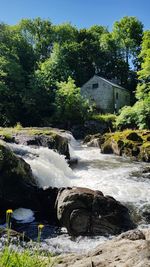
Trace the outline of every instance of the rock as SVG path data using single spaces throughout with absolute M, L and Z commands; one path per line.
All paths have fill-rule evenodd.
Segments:
M 36 196 L 36 192 L 37 186 L 30 167 L 23 159 L 16 156 L 7 145 L 7 144 L 2 141 L 0 141 L 0 209 L 5 210 L 9 208 L 28 207 L 36 209 L 39 208 L 40 204 Z
M 94 134 L 99 133 L 104 134 L 105 132 L 109 132 L 110 129 L 108 128 L 110 128 L 108 124 L 107 123 L 103 121 L 104 122 L 93 120 L 88 120 L 90 121 L 86 121 L 84 126 L 85 128 L 86 135 L 87 134 Z
M 150 142 L 147 142 L 141 146 L 140 151 L 139 159 L 145 161 L 146 162 L 150 162 Z
M 123 132 L 118 132 L 110 134 L 105 134 L 103 137 L 104 142 L 102 142 L 100 146 L 101 150 L 102 153 L 107 154 L 113 153 L 119 156 L 125 156 L 130 158 L 134 160 L 149 162 L 150 162 L 150 143 L 148 140 L 147 142 L 147 137 L 146 132 L 141 132 L 137 134 L 136 132 L 130 132 L 129 134 L 127 130 Z M 147 133 L 149 137 L 149 132 L 147 132 Z
M 126 267 L 124 266 L 133 267 L 150 267 L 150 230 L 143 231 L 139 234 L 133 230 L 133 233 L 130 233 L 130 235 L 126 234 L 126 238 L 121 239 L 121 236 L 105 242 L 96 247 L 93 251 L 83 255 L 66 255 L 57 257 L 57 263 L 53 265 L 56 267 L 93 267 L 91 266 L 98 267 Z M 136 236 L 136 238 L 131 239 L 130 236 Z
M 117 237 L 117 240 L 125 239 L 134 240 L 138 240 L 142 239 L 144 240 L 146 239 L 144 233 L 140 230 L 136 229 L 134 230 L 130 230 L 121 234 Z
M 88 146 L 96 147 L 100 147 L 103 142 L 104 142 L 104 137 L 100 134 L 97 134 L 93 135 L 87 135 L 84 139 L 83 143 L 87 145 Z
M 85 188 L 74 187 L 60 190 L 57 197 L 56 204 L 57 213 L 57 217 L 61 224 L 66 227 L 69 233 L 74 236 L 83 235 L 100 235 L 117 234 L 123 231 L 134 228 L 134 226 L 130 219 L 127 208 L 113 198 L 109 196 L 104 196 L 102 192 L 98 191 L 95 191 Z
M 12 229 L 9 229 L 9 236 L 10 240 L 14 238 L 18 238 L 16 239 L 20 241 L 24 241 L 28 242 L 31 241 L 30 238 L 23 234 L 16 231 Z M 0 228 L 0 238 L 3 237 L 3 238 L 7 238 L 8 236 L 8 230 L 5 228 Z
M 16 143 L 26 145 L 35 146 L 39 146 L 48 147 L 49 149 L 53 149 L 57 151 L 59 153 L 65 155 L 67 159 L 70 159 L 68 143 L 68 139 L 62 136 L 57 134 L 55 135 L 46 135 L 42 134 L 38 135 L 33 135 L 33 136 L 25 134 L 18 134 L 15 138 Z
M 20 144 L 34 146 L 41 146 L 56 150 L 59 153 L 65 155 L 67 159 L 70 159 L 68 141 L 67 137 L 64 136 L 64 131 L 62 130 L 50 128 L 19 128 L 21 129 L 17 130 L 14 128 L 1 128 L 0 131 L 0 139 L 5 141 L 8 142 L 14 142 Z
M 126 138 L 129 140 L 140 142 L 141 142 L 142 144 L 143 140 L 136 132 L 130 132 L 132 133 L 128 134 Z

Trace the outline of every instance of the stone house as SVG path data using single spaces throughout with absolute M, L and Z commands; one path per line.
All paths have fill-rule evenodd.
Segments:
M 130 105 L 130 92 L 126 89 L 115 83 L 101 77 L 97 75 L 95 75 L 81 87 L 81 94 L 84 98 L 88 99 L 90 104 L 95 104 L 97 109 L 97 110 L 101 111 L 105 113 L 112 113 L 116 112 L 121 108 L 126 105 Z

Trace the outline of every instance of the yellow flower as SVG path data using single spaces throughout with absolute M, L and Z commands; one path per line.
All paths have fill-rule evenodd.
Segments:
M 9 209 L 5 212 L 8 214 L 12 214 L 13 212 L 13 210 L 11 209 Z
M 41 230 L 45 227 L 44 226 L 43 224 L 39 224 L 38 227 L 39 230 Z

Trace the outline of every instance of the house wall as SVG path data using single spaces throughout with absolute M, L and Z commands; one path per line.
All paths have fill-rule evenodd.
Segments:
M 114 88 L 114 104 L 116 107 L 116 111 L 117 111 L 121 108 L 126 105 L 130 105 L 130 94 L 126 89 L 122 89 L 115 87 Z
M 110 84 L 104 81 L 98 77 L 96 76 L 95 76 L 92 78 L 85 84 L 81 87 L 81 94 L 84 98 L 89 99 L 90 104 L 91 104 L 95 103 L 97 108 L 101 110 L 105 113 L 113 113 L 115 109 L 115 102 L 116 104 L 116 110 L 118 111 L 119 108 L 125 105 L 129 104 L 130 98 L 130 96 L 127 90 L 116 87 L 114 87 Z M 93 88 L 93 84 L 98 84 L 98 88 Z

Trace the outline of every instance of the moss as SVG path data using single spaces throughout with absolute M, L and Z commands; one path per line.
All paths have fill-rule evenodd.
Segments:
M 23 134 L 27 134 L 32 136 L 37 135 L 47 135 L 55 138 L 58 134 L 54 129 L 50 128 L 51 129 L 45 128 L 31 128 L 33 127 L 28 128 L 24 128 L 20 126 L 20 127 L 17 126 L 13 128 L 4 128 L 0 127 L 0 134 L 1 138 L 5 139 L 6 143 L 9 140 L 15 141 L 14 140 L 13 134 L 14 135 L 18 133 Z
M 126 130 L 121 132 L 109 133 L 108 135 L 108 133 L 104 135 L 104 140 L 105 140 L 102 146 L 101 145 L 102 153 L 111 153 L 111 149 L 115 154 L 120 155 L 124 155 L 133 159 L 146 161 L 149 162 L 150 160 L 150 141 L 148 141 L 150 136 L 150 132 L 145 130 L 144 131 L 140 130 L 132 130 L 128 129 Z

